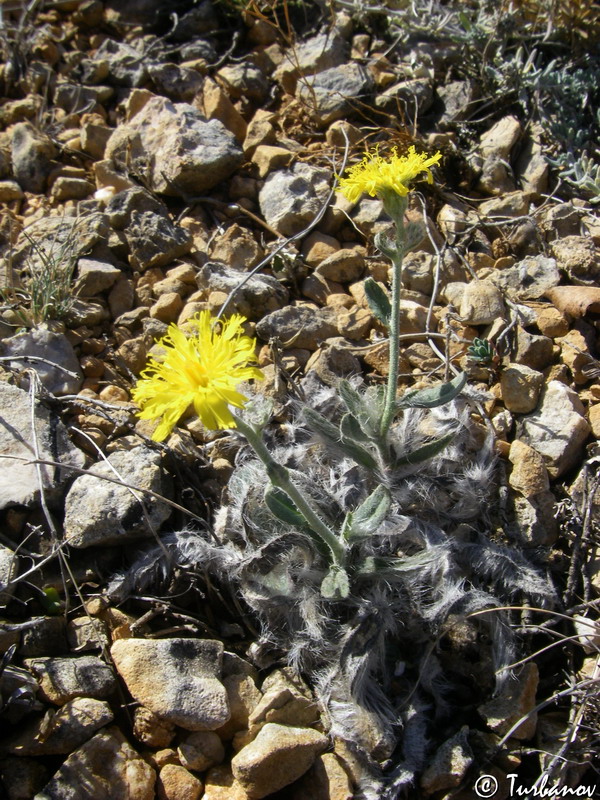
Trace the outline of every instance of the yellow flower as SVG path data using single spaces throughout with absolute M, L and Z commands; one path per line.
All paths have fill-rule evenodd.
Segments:
M 424 172 L 429 183 L 434 182 L 429 167 L 439 162 L 442 156 L 439 152 L 430 157 L 422 153 L 416 153 L 414 146 L 410 146 L 407 155 L 399 156 L 395 147 L 392 150 L 392 154 L 387 160 L 380 156 L 377 148 L 373 151 L 365 153 L 363 160 L 348 169 L 348 176 L 339 180 L 339 190 L 351 202 L 357 202 L 364 192 L 373 197 L 377 195 L 383 198 L 391 192 L 401 196 L 406 196 L 410 190 L 409 184 Z
M 190 320 L 197 327 L 197 333 L 189 338 L 174 323 L 158 343 L 165 351 L 155 359 L 151 358 L 132 393 L 132 398 L 141 408 L 139 415 L 142 419 L 162 419 L 152 436 L 154 440 L 161 441 L 166 438 L 188 407 L 192 405 L 204 425 L 212 430 L 236 427 L 229 405 L 242 409 L 248 399 L 234 388 L 240 383 L 251 378 L 263 379 L 263 375 L 258 367 L 248 365 L 254 358 L 255 341 L 241 332 L 245 318 L 238 314 L 221 323 L 220 331 L 216 328 L 209 311 L 202 311 Z

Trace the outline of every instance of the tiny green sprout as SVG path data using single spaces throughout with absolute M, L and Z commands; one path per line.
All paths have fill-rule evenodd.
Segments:
M 482 363 L 491 363 L 494 359 L 496 353 L 494 345 L 486 339 L 474 338 L 472 343 L 469 347 L 467 352 L 470 357 Z

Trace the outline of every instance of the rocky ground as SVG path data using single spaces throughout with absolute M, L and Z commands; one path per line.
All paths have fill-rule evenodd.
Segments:
M 337 736 L 309 677 L 257 654 L 257 622 L 231 585 L 196 564 L 135 560 L 139 549 L 181 529 L 207 531 L 244 442 L 234 434 L 210 433 L 190 414 L 163 445 L 150 440 L 154 425 L 138 419 L 129 394 L 158 337 L 203 309 L 238 311 L 247 317 L 266 379 L 261 390 L 278 400 L 277 425 L 289 420 L 285 399 L 307 385 L 336 386 L 341 376 L 358 375 L 380 384 L 387 373 L 387 342 L 364 297 L 367 276 L 388 287 L 389 264 L 373 245 L 373 235 L 391 225 L 378 199 L 366 197 L 354 205 L 333 191 L 335 175 L 375 144 L 443 153 L 434 182 L 413 192 L 408 217 L 423 228 L 405 263 L 402 313 L 401 381 L 403 388 L 428 386 L 448 377 L 450 364 L 465 370 L 481 401 L 472 425 L 493 428 L 498 461 L 491 495 L 498 534 L 552 580 L 557 601 L 539 614 L 521 593 L 510 621 L 522 643 L 514 678 L 493 694 L 493 674 L 483 674 L 482 643 L 465 627 L 444 642 L 443 668 L 463 685 L 465 714 L 427 729 L 427 751 L 411 779 L 407 797 L 476 797 L 472 786 L 485 773 L 501 782 L 497 798 L 507 797 L 509 772 L 530 786 L 547 770 L 570 787 L 600 783 L 593 755 L 598 745 L 598 503 L 600 236 L 598 172 L 592 161 L 598 88 L 593 3 L 581 3 L 576 20 L 526 2 L 488 14 L 474 2 L 460 12 L 435 5 L 386 9 L 340 4 L 177 2 L 167 8 L 151 0 L 73 0 L 25 3 L 2 3 L 0 90 L 1 313 L 0 318 L 0 654 L 0 776 L 8 800 L 76 798 L 345 800 L 385 795 L 365 775 L 392 773 L 399 757 L 372 734 L 370 747 Z M 558 133 L 571 123 L 582 146 L 572 153 Z

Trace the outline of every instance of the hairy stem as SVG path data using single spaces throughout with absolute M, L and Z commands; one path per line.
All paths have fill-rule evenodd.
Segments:
M 283 491 L 295 505 L 306 521 L 312 534 L 329 548 L 335 565 L 342 566 L 344 562 L 345 548 L 336 535 L 317 514 L 291 480 L 287 469 L 274 460 L 264 443 L 261 434 L 253 427 L 242 420 L 238 415 L 234 414 L 238 430 L 242 433 L 266 468 L 268 476 L 272 484 Z

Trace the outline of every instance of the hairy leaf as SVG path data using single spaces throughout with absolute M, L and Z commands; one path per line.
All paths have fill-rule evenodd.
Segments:
M 365 294 L 371 311 L 378 320 L 387 327 L 389 327 L 391 316 L 391 303 L 386 293 L 376 281 L 371 278 L 367 278 L 364 284 Z
M 350 592 L 349 580 L 346 571 L 342 568 L 338 566 L 332 566 L 321 584 L 321 594 L 324 598 L 336 600 L 347 598 Z
M 333 424 L 317 412 L 309 408 L 305 408 L 304 412 L 307 423 L 312 430 L 356 462 L 356 463 L 369 469 L 377 469 L 377 461 L 367 449 L 356 443 L 350 440 L 343 438 L 340 430 Z
M 380 484 L 355 511 L 347 514 L 343 529 L 344 536 L 348 541 L 372 535 L 380 526 L 388 513 L 391 503 L 391 497 L 389 491 Z
M 285 492 L 277 487 L 269 485 L 265 491 L 264 496 L 265 502 L 269 510 L 276 517 L 285 523 L 301 528 L 306 526 L 306 521 L 295 505 Z
M 466 384 L 467 378 L 466 373 L 460 373 L 450 381 L 431 388 L 408 392 L 401 399 L 398 404 L 398 408 L 431 408 L 439 406 L 449 402 L 455 398 L 462 390 Z
M 452 431 L 432 441 L 394 460 L 393 467 L 417 464 L 429 459 L 436 455 L 448 445 L 455 436 L 455 432 Z

